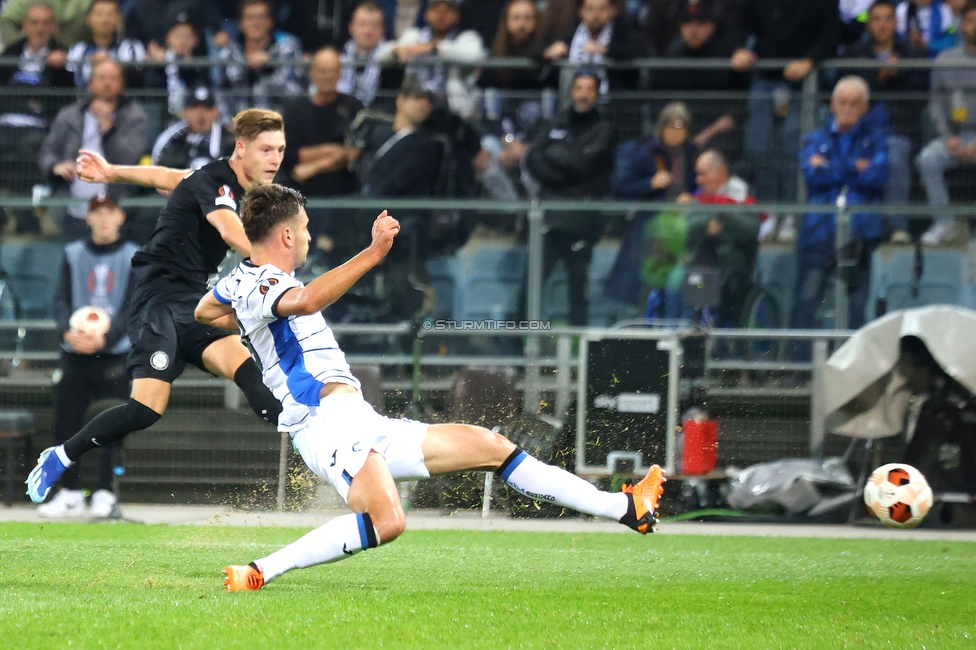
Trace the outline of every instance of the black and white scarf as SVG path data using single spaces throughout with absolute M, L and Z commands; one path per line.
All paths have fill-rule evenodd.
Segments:
M 407 74 L 419 81 L 428 89 L 435 92 L 441 92 L 445 90 L 447 81 L 443 62 L 438 57 L 436 52 L 417 57 L 407 69 Z M 432 36 L 429 26 L 418 31 L 417 43 L 430 43 Z M 447 40 L 454 38 L 452 33 Z
M 583 49 L 586 43 L 592 39 L 589 28 L 584 23 L 580 23 L 575 32 L 570 44 L 568 60 L 572 63 L 595 64 L 604 62 L 604 55 L 587 53 Z M 613 22 L 609 22 L 601 31 L 595 41 L 608 49 L 613 36 Z M 605 68 L 600 67 L 596 70 L 601 80 L 600 93 L 605 94 L 608 89 L 608 82 Z
M 374 99 L 379 86 L 381 69 L 379 65 L 374 62 L 379 45 L 364 56 L 357 55 L 355 43 L 350 39 L 344 47 L 341 57 L 343 65 L 339 80 L 336 89 L 341 93 L 354 96 L 361 101 L 363 105 L 368 107 Z M 364 62 L 368 64 L 361 67 Z

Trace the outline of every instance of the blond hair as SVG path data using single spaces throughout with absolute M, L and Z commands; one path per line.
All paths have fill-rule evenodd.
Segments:
M 283 118 L 278 112 L 264 109 L 250 108 L 239 112 L 234 118 L 233 123 L 235 136 L 238 140 L 253 141 L 260 133 L 285 130 Z

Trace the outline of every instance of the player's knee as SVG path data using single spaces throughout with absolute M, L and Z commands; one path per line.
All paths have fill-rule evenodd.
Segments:
M 496 463 L 496 468 L 516 449 L 516 445 L 506 437 L 500 433 L 484 430 L 487 444 L 492 448 L 494 452 L 492 456 Z
M 376 529 L 379 539 L 380 545 L 391 542 L 402 534 L 406 527 L 406 517 L 403 508 L 398 505 L 387 509 L 382 512 L 370 512 L 373 524 Z

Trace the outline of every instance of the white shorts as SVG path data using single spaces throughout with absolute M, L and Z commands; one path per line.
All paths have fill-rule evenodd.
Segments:
M 311 470 L 332 484 L 344 501 L 348 501 L 348 493 L 352 480 L 364 465 L 371 449 L 381 454 L 395 480 L 414 480 L 430 477 L 424 462 L 422 444 L 427 432 L 428 425 L 414 420 L 389 418 L 378 414 L 358 393 L 335 393 L 322 399 L 319 407 L 311 409 L 310 424 L 293 435 L 293 444 Z

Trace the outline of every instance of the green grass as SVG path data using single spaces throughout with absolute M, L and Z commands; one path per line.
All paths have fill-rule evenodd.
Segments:
M 555 647 L 802 648 L 867 647 L 976 648 L 976 543 L 852 540 L 441 531 L 407 532 L 399 541 L 341 563 L 288 573 L 255 594 L 222 592 L 222 566 L 258 558 L 298 537 L 304 531 L 279 528 L 0 523 L 0 639 L 4 648 L 93 647 L 150 648 Z

